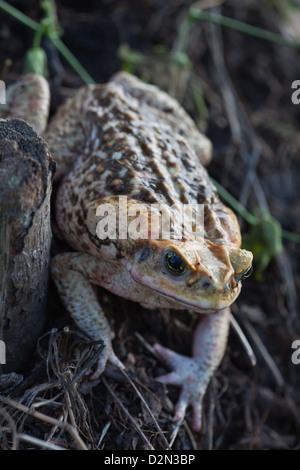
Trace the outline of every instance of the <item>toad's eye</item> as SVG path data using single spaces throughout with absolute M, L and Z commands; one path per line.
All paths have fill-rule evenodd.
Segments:
M 184 262 L 175 252 L 170 251 L 165 254 L 165 259 L 164 261 L 165 265 L 171 275 L 175 276 L 180 276 L 184 274 L 186 270 L 186 266 Z
M 242 278 L 243 279 L 247 278 L 252 274 L 253 270 L 253 266 L 252 265 L 243 273 Z

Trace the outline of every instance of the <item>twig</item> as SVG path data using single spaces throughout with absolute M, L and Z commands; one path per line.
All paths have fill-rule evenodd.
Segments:
M 295 323 L 299 328 L 300 322 L 298 313 L 297 302 L 297 292 L 295 283 L 292 271 L 291 263 L 289 261 L 286 250 L 284 248 L 282 252 L 276 257 L 277 265 L 282 277 L 285 281 L 285 286 L 287 293 L 287 304 L 288 308 L 287 317 L 287 323 L 290 333 L 294 335 Z
M 16 424 L 12 417 L 10 415 L 4 408 L 0 408 L 0 415 L 2 415 L 5 420 L 9 424 L 10 428 L 9 430 L 13 433 L 13 441 L 12 445 L 11 450 L 16 450 L 18 446 L 18 438 L 17 433 Z M 0 429 L 3 433 L 4 429 L 3 426 L 1 426 Z
M 251 154 L 242 144 L 240 151 L 241 157 L 244 163 L 247 167 L 246 172 L 246 177 L 242 188 L 240 194 L 239 200 L 246 205 L 249 196 L 250 190 L 250 182 L 252 185 L 253 191 L 255 195 L 258 202 L 259 206 L 268 212 L 270 212 L 269 204 L 268 203 L 260 181 L 258 177 L 256 172 L 256 168 L 261 152 L 260 146 L 254 144 L 257 148 L 255 146 Z M 251 126 L 247 119 L 246 130 L 246 134 Z M 251 146 L 251 142 L 256 142 L 256 139 L 250 138 L 249 141 Z M 245 185 L 249 185 L 248 189 Z
M 134 383 L 130 378 L 127 373 L 123 370 L 121 370 L 121 372 L 126 378 L 133 388 L 144 405 L 152 419 L 157 430 L 163 441 L 166 446 L 167 450 L 170 450 L 170 445 L 163 433 L 161 428 L 158 423 L 153 413 L 148 404 Z
M 158 355 L 154 349 L 143 337 L 139 332 L 135 332 L 135 335 L 141 343 L 156 359 L 160 360 L 159 356 Z
M 255 366 L 257 362 L 256 359 L 254 352 L 252 348 L 242 330 L 236 320 L 232 314 L 230 314 L 230 321 L 233 328 L 236 333 L 241 341 L 242 344 L 249 358 L 252 365 L 253 366 Z
M 32 409 L 7 397 L 0 395 L 0 401 L 5 404 L 16 409 L 36 418 L 44 422 L 60 427 L 66 431 L 71 435 L 75 442 L 78 450 L 87 450 L 86 446 L 78 434 L 77 430 L 73 426 L 68 423 L 61 422 L 54 418 Z
M 250 192 L 253 186 L 253 184 L 256 178 L 256 169 L 258 165 L 261 154 L 261 146 L 257 145 L 255 138 L 254 143 L 254 147 L 248 160 L 247 165 L 246 174 L 244 179 L 242 188 L 240 192 L 239 201 L 242 206 L 246 205 L 249 198 Z M 246 160 L 242 153 L 242 157 L 246 164 Z M 264 197 L 264 204 L 267 205 L 266 200 Z M 261 199 L 262 202 L 262 198 Z
M 21 433 L 23 434 L 17 434 L 17 438 L 24 441 L 36 446 L 40 447 L 44 449 L 53 450 L 68 450 L 64 448 L 55 444 L 50 443 L 42 440 L 38 438 L 25 434 Z
M 100 446 L 107 432 L 111 425 L 111 421 L 108 421 L 105 426 L 104 426 L 102 430 L 101 435 L 98 442 L 98 447 Z
M 170 441 L 170 447 L 172 447 L 175 440 L 177 436 L 181 426 L 182 426 L 184 419 L 184 417 L 182 417 L 175 425 L 171 434 Z
M 144 434 L 135 420 L 114 392 L 104 377 L 102 376 L 101 380 L 108 391 L 115 401 L 131 423 L 132 423 L 138 434 L 142 440 L 146 445 L 148 450 L 155 450 Z
M 72 401 L 74 401 L 74 399 L 73 395 L 75 391 L 74 388 L 72 391 L 66 390 L 65 397 L 66 406 L 68 414 L 71 424 L 78 433 L 76 420 L 74 414 L 74 409 L 76 409 L 76 408 L 72 406 Z M 83 421 L 85 421 L 84 418 Z
M 185 421 L 183 421 L 183 426 L 185 430 L 188 435 L 191 442 L 192 450 L 197 450 L 197 445 L 196 441 L 194 437 L 194 435 L 189 426 L 187 422 Z
M 214 420 L 215 405 L 216 399 L 215 386 L 215 382 L 214 378 L 211 382 L 209 389 L 209 402 L 210 400 L 208 415 L 207 432 L 208 446 L 208 450 L 213 450 L 213 446 Z
M 281 388 L 285 383 L 280 371 L 279 370 L 267 349 L 259 336 L 256 331 L 248 321 L 244 319 L 243 322 L 247 330 L 250 335 L 265 362 L 268 366 L 274 377 L 277 383 Z
M 47 442 L 51 441 L 58 428 L 57 424 L 56 426 L 55 424 L 49 432 L 47 436 Z M 62 422 L 64 417 L 64 409 L 60 414 L 58 418 L 56 419 L 60 422 Z

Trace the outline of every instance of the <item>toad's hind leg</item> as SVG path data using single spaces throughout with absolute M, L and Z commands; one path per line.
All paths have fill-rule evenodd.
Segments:
M 7 103 L 3 110 L 0 111 L 0 117 L 9 118 L 19 118 L 24 120 L 29 123 L 38 134 L 42 134 L 46 127 L 48 119 L 50 99 L 50 91 L 48 81 L 43 76 L 35 74 L 27 74 L 21 78 L 8 88 L 6 99 Z
M 112 334 L 108 322 L 102 309 L 97 299 L 91 283 L 97 276 L 101 261 L 88 254 L 74 253 L 65 253 L 56 256 L 52 261 L 51 266 L 51 274 L 59 293 L 65 307 L 78 326 L 94 340 L 102 340 L 104 344 L 105 348 L 99 359 L 96 369 L 91 378 L 97 378 L 103 371 L 108 360 L 119 368 L 125 368 L 119 359 L 115 356 L 112 346 L 111 341 Z

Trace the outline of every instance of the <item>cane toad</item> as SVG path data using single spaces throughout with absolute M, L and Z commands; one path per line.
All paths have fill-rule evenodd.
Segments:
M 173 309 L 190 309 L 199 315 L 199 323 L 195 331 L 191 357 L 186 357 L 157 344 L 154 349 L 172 371 L 157 380 L 182 387 L 175 411 L 175 420 L 183 419 L 187 406 L 193 407 L 193 427 L 197 432 L 201 426 L 201 402 L 209 381 L 221 361 L 226 346 L 229 326 L 229 308 L 239 294 L 242 280 L 250 271 L 253 254 L 241 248 L 240 231 L 235 214 L 221 202 L 204 166 L 211 159 L 211 143 L 199 130 L 177 101 L 154 86 L 147 84 L 124 72 L 119 72 L 105 85 L 84 86 L 58 108 L 44 135 L 53 157 L 57 161 L 58 175 L 62 177 L 56 199 L 56 219 L 62 235 L 74 251 L 57 255 L 52 261 L 51 273 L 65 307 L 77 324 L 94 339 L 102 339 L 106 347 L 92 376 L 99 377 L 108 361 L 119 367 L 125 367 L 113 352 L 111 329 L 91 284 L 99 285 L 120 296 L 138 302 L 145 308 L 166 307 Z M 112 207 L 120 222 L 119 211 L 122 203 L 127 211 L 136 203 L 147 210 L 140 216 L 149 223 L 147 237 L 99 237 L 97 230 L 100 219 L 98 207 Z M 204 229 L 201 235 L 194 234 L 192 229 L 179 238 L 153 237 L 149 214 L 159 203 L 168 208 L 171 215 L 171 234 L 181 222 L 178 213 L 183 205 L 196 205 L 203 208 Z

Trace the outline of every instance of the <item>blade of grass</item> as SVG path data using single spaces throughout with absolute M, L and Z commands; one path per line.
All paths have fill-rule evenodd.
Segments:
M 5 1 L 4 0 L 0 0 L 0 9 L 1 9 L 5 12 L 31 29 L 35 31 L 39 28 L 39 23 L 38 23 L 27 16 Z
M 89 85 L 97 83 L 93 80 L 93 79 L 84 68 L 72 53 L 65 45 L 61 40 L 59 37 L 50 35 L 49 38 L 52 43 L 56 48 L 69 64 L 76 72 L 83 81 L 85 84 Z
M 93 79 L 84 68 L 72 53 L 61 40 L 58 36 L 55 31 L 49 32 L 45 28 L 44 35 L 48 38 L 78 75 L 82 79 L 85 84 L 95 84 L 95 81 Z M 43 25 L 33 20 L 3 0 L 0 0 L 0 9 L 14 18 L 37 33 L 38 31 L 38 36 L 40 36 Z
M 300 243 L 300 235 L 290 232 L 286 230 L 282 230 L 282 237 L 285 238 L 285 239 L 295 243 Z
M 285 46 L 300 49 L 300 42 L 291 40 L 285 38 L 279 34 L 242 22 L 238 20 L 221 15 L 204 11 L 196 8 L 191 7 L 189 11 L 189 16 L 191 19 L 209 22 L 233 29 L 246 34 L 271 42 Z
M 252 214 L 237 200 L 222 186 L 215 180 L 211 176 L 210 179 L 216 187 L 221 197 L 240 215 L 241 215 L 248 224 L 253 226 L 258 223 L 257 217 Z M 300 235 L 282 229 L 281 236 L 285 239 L 292 242 L 300 244 Z
M 212 178 L 210 178 L 213 183 L 216 187 L 221 197 L 233 207 L 235 211 L 241 215 L 249 224 L 250 225 L 256 225 L 257 221 L 257 218 L 253 215 L 242 205 L 222 186 L 215 180 Z

